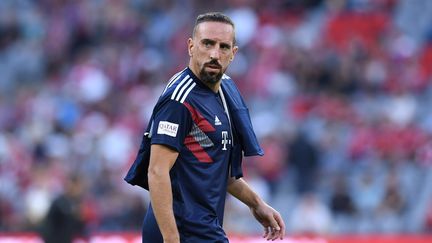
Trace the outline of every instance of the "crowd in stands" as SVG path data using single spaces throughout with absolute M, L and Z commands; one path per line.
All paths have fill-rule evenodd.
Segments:
M 135 156 L 154 104 L 169 78 L 188 64 L 186 42 L 191 33 L 196 15 L 208 11 L 224 11 L 235 21 L 239 51 L 227 72 L 236 82 L 249 106 L 254 127 L 266 153 L 265 157 L 247 158 L 244 162 L 245 177 L 256 190 L 283 214 L 289 233 L 326 234 L 355 233 L 422 233 L 432 231 L 432 55 L 432 0 L 234 0 L 212 1 L 186 0 L 78 0 L 74 1 L 42 0 L 1 0 L 0 5 L 0 232 L 32 231 L 38 229 L 49 213 L 52 202 L 63 192 L 70 179 L 78 177 L 82 187 L 76 216 L 82 221 L 87 232 L 102 231 L 139 230 L 149 201 L 145 190 L 126 184 L 122 179 Z M 252 222 L 248 210 L 229 196 L 225 220 L 226 232 L 260 234 L 262 229 Z

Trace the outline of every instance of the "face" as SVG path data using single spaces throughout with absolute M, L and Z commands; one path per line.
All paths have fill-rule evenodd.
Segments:
M 213 84 L 219 82 L 223 74 L 234 57 L 238 47 L 234 45 L 234 30 L 232 26 L 226 23 L 214 22 L 201 22 L 196 28 L 194 37 L 188 40 L 188 49 L 190 57 L 190 66 L 193 72 L 205 83 Z

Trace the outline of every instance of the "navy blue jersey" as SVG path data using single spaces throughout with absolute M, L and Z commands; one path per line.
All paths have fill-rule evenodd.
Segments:
M 159 106 L 158 112 L 154 114 L 152 126 L 150 130 L 151 144 L 161 144 L 169 147 L 179 152 L 179 156 L 170 172 L 173 197 L 173 209 L 182 242 L 228 242 L 222 227 L 223 216 L 229 171 L 230 151 L 232 147 L 232 136 L 229 118 L 226 113 L 219 93 L 215 93 L 200 81 L 188 67 L 171 79 L 160 98 L 157 105 Z M 149 242 L 156 243 L 162 240 L 151 206 L 145 218 L 143 229 L 143 242 Z

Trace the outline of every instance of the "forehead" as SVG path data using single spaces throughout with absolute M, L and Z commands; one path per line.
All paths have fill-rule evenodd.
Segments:
M 205 39 L 209 39 L 222 42 L 232 43 L 234 40 L 234 28 L 230 24 L 219 22 L 202 22 L 196 26 L 196 30 L 195 34 L 197 39 L 200 40 Z

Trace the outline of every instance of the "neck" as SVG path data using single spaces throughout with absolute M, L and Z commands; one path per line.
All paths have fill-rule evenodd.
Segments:
M 217 93 L 219 91 L 220 83 L 220 79 L 217 83 L 213 83 L 203 82 L 206 86 L 210 88 L 214 93 Z
M 199 78 L 202 82 L 204 84 L 209 88 L 215 93 L 217 93 L 219 89 L 221 81 L 221 80 L 215 83 L 206 82 L 202 80 L 199 74 L 199 71 L 194 69 L 192 65 L 189 65 L 189 69 L 193 72 L 195 76 Z

